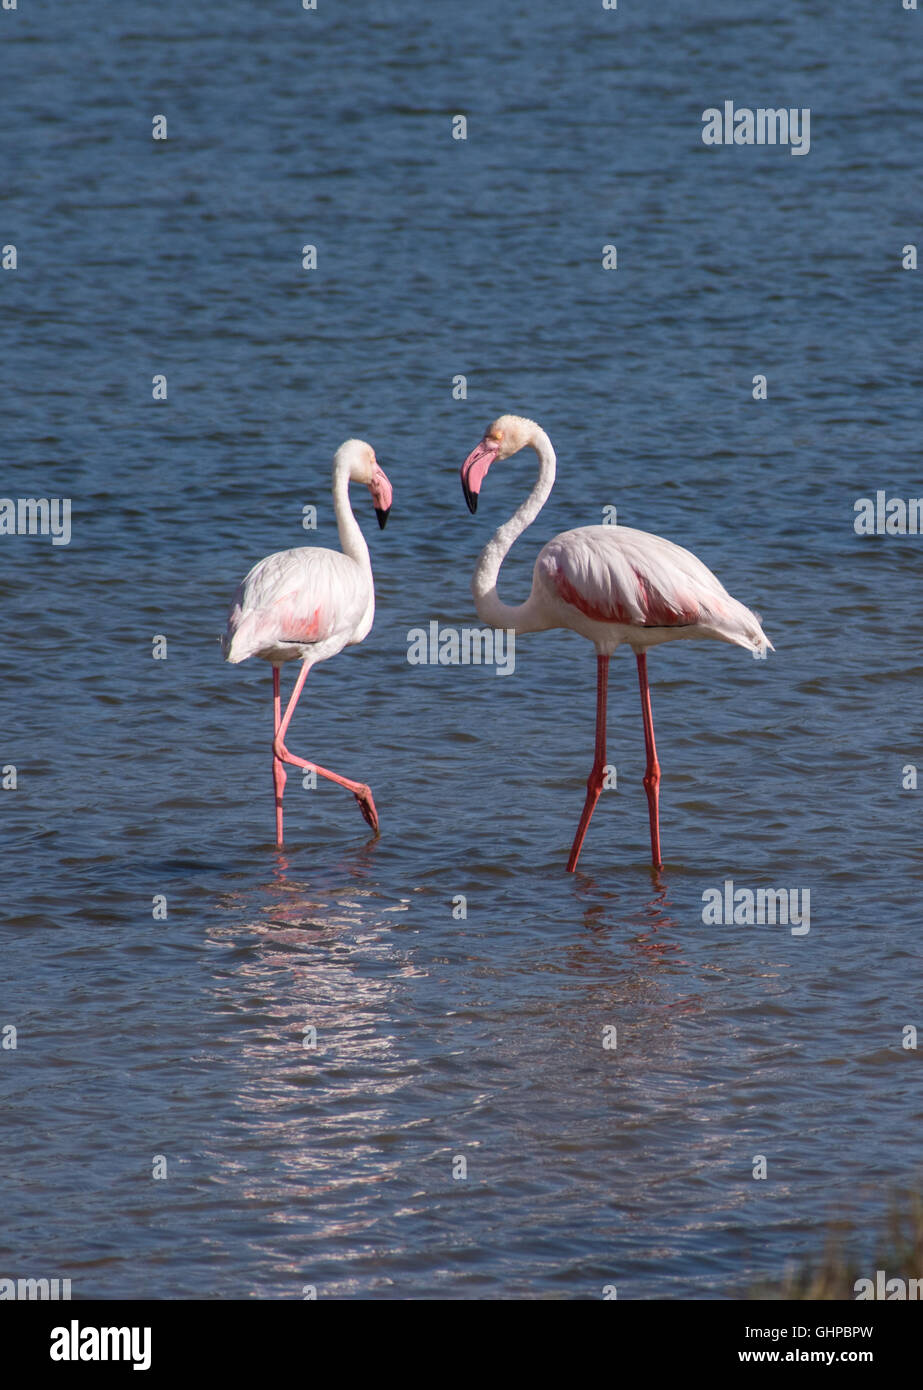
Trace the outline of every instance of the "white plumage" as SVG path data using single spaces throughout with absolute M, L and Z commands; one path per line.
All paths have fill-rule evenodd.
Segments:
M 328 659 L 347 645 L 361 642 L 371 629 L 374 616 L 374 589 L 371 572 L 344 553 L 318 547 L 293 549 L 272 554 L 258 562 L 241 582 L 232 604 L 223 645 L 227 661 L 235 664 L 255 655 L 278 665 L 293 659 L 309 660 L 311 664 Z
M 598 651 L 611 653 L 624 641 L 637 652 L 660 642 L 688 638 L 716 638 L 763 655 L 770 645 L 755 614 L 731 596 L 710 569 L 691 552 L 662 537 L 616 524 L 582 527 L 559 534 L 543 547 L 534 566 L 533 599 L 555 620 L 547 626 L 570 626 L 595 642 Z

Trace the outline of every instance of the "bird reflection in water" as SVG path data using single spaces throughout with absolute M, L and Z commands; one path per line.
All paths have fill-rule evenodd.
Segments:
M 683 947 L 678 939 L 667 939 L 679 931 L 679 921 L 667 911 L 671 904 L 668 887 L 659 869 L 651 869 L 653 896 L 627 913 L 619 901 L 624 895 L 602 884 L 590 874 L 579 870 L 576 875 L 577 896 L 583 903 L 582 923 L 591 932 L 607 932 L 616 927 L 639 925 L 641 930 L 628 939 L 638 949 L 662 958 L 680 953 Z
M 343 1171 L 362 1149 L 367 1126 L 387 1128 L 386 1097 L 406 1083 L 406 1067 L 395 1044 L 405 976 L 417 973 L 390 927 L 398 914 L 410 911 L 409 899 L 385 901 L 369 872 L 368 852 L 360 850 L 348 861 L 340 859 L 335 882 L 326 871 L 321 882 L 291 877 L 289 859 L 278 853 L 272 879 L 254 894 L 229 896 L 225 901 L 234 921 L 212 933 L 228 951 L 217 960 L 212 983 L 213 1011 L 225 1033 L 230 1019 L 238 1078 L 237 1102 L 248 1126 L 281 1125 L 286 1177 Z
M 312 931 L 339 932 L 345 928 L 361 926 L 366 915 L 365 904 L 354 899 L 376 898 L 376 891 L 370 884 L 370 869 L 375 840 L 364 845 L 351 859 L 341 861 L 340 868 L 346 872 L 352 882 L 350 886 L 336 890 L 331 888 L 327 896 L 319 898 L 317 886 L 289 876 L 290 862 L 284 853 L 277 853 L 271 883 L 266 886 L 271 898 L 263 907 L 264 921 L 260 924 L 264 930 L 268 927 L 298 928 Z
M 276 851 L 271 881 L 259 888 L 261 903 L 254 916 L 253 894 L 231 892 L 224 896 L 223 903 L 226 908 L 246 915 L 245 921 L 239 919 L 229 933 L 236 936 L 242 928 L 264 935 L 281 931 L 287 933 L 307 931 L 316 942 L 318 933 L 335 935 L 347 929 L 366 926 L 369 918 L 367 898 L 375 902 L 375 926 L 380 925 L 379 914 L 407 910 L 407 902 L 389 906 L 381 902 L 371 876 L 372 858 L 378 841 L 373 839 L 354 852 L 350 858 L 341 858 L 337 866 L 339 878 L 345 873 L 351 883 L 338 885 L 328 865 L 322 878 L 312 881 L 290 876 L 291 861 L 283 851 Z

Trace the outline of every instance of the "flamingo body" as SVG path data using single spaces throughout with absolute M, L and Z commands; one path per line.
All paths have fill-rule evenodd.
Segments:
M 593 642 L 600 654 L 612 654 L 620 643 L 627 643 L 637 652 L 665 641 L 692 638 L 714 638 L 763 654 L 768 644 L 755 615 L 728 593 L 714 574 L 694 554 L 668 540 L 640 530 L 614 525 L 595 525 L 562 532 L 544 546 L 535 562 L 531 603 L 549 618 L 548 627 L 570 627 Z
M 312 665 L 336 655 L 343 647 L 361 642 L 370 630 L 374 615 L 374 591 L 370 573 L 345 554 L 323 548 L 305 547 L 275 553 L 258 562 L 242 580 L 231 607 L 224 644 L 226 660 L 234 665 L 254 655 L 277 666 L 291 660 L 309 660 Z

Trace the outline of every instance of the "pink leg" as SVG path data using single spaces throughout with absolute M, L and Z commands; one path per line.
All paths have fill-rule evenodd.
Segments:
M 280 685 L 280 670 L 278 666 L 273 666 L 274 733 L 273 752 L 273 777 L 275 793 L 276 823 L 276 840 L 279 847 L 283 846 L 283 798 L 287 775 L 284 765 L 274 749 L 279 735 L 281 716 Z
M 309 663 L 304 663 L 299 674 L 281 722 L 277 724 L 273 743 L 274 765 L 286 763 L 309 770 L 350 790 L 355 796 L 366 821 L 377 834 L 379 829 L 378 817 L 371 791 L 368 786 L 343 777 L 315 763 L 304 760 L 290 753 L 285 744 L 285 737 L 310 668 Z M 280 789 L 277 780 L 277 844 L 282 845 Z M 278 668 L 274 668 L 274 693 L 277 713 L 279 708 L 278 695 Z M 285 771 L 281 768 L 284 787 Z
M 597 655 L 597 702 L 595 751 L 594 762 L 587 783 L 587 794 L 583 810 L 567 864 L 567 872 L 574 872 L 579 858 L 588 826 L 603 786 L 606 757 L 606 717 L 609 656 Z
M 662 868 L 659 827 L 659 788 L 661 771 L 656 752 L 646 662 L 646 652 L 637 653 L 637 659 L 644 725 L 644 730 L 647 759 L 646 773 L 643 782 L 648 797 L 651 846 L 654 869 Z

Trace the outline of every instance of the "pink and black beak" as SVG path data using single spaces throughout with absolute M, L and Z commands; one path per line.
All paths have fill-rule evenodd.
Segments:
M 491 464 L 497 456 L 500 445 L 498 440 L 485 437 L 466 459 L 461 468 L 460 473 L 464 495 L 469 510 L 472 514 L 476 513 L 479 492 L 484 479 Z
M 384 530 L 392 505 L 393 489 L 384 471 L 376 461 L 374 474 L 369 486 L 380 528 Z

